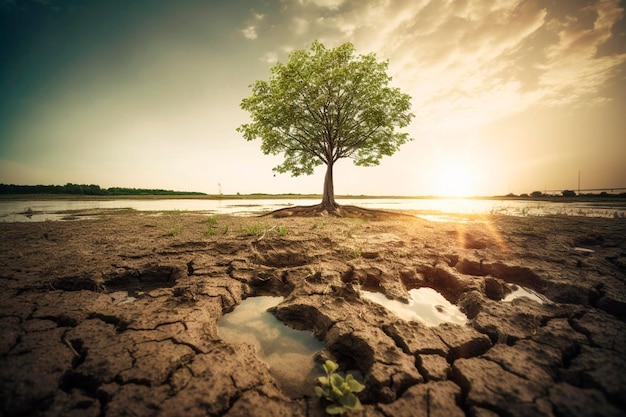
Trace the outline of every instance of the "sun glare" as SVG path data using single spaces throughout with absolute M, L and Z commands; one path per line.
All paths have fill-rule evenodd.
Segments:
M 473 176 L 471 170 L 464 166 L 460 165 L 451 165 L 442 168 L 438 175 L 437 184 L 437 195 L 444 197 L 466 197 L 474 195 L 473 182 Z

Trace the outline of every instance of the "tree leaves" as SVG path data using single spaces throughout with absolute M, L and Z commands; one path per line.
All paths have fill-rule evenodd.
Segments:
M 354 46 L 349 42 L 330 50 L 315 40 L 309 50 L 297 50 L 291 53 L 286 63 L 277 63 L 271 68 L 269 81 L 258 80 L 251 85 L 252 95 L 242 100 L 240 107 L 249 112 L 253 122 L 243 124 L 236 129 L 247 141 L 262 139 L 261 149 L 264 154 L 284 154 L 284 161 L 274 168 L 275 172 L 284 173 L 289 172 L 294 176 L 313 174 L 315 167 L 323 164 L 330 165 L 342 158 L 352 158 L 356 165 L 365 166 L 378 165 L 383 156 L 389 156 L 396 152 L 402 144 L 412 140 L 406 133 L 400 133 L 395 130 L 408 126 L 414 114 L 410 113 L 410 96 L 388 86 L 392 78 L 387 75 L 388 61 L 378 62 L 374 54 L 357 55 Z

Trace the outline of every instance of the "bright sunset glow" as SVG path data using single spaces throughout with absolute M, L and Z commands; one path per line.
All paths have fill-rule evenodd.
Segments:
M 438 192 L 437 195 L 444 197 L 466 197 L 475 195 L 473 180 L 473 173 L 465 167 L 461 166 L 449 166 L 441 170 L 439 174 L 440 175 L 437 187 Z
M 98 185 L 202 191 L 209 193 L 322 193 L 323 170 L 310 177 L 273 176 L 277 158 L 262 155 L 259 142 L 246 142 L 234 129 L 248 120 L 238 104 L 250 94 L 249 84 L 269 77 L 269 68 L 277 61 L 286 62 L 287 52 L 308 47 L 316 39 L 331 48 L 350 40 L 359 54 L 376 53 L 378 60 L 388 60 L 392 84 L 412 96 L 413 123 L 404 130 L 415 139 L 375 167 L 353 167 L 348 160 L 335 171 L 335 193 L 359 195 L 489 195 L 576 188 L 579 170 L 583 188 L 626 187 L 625 140 L 626 89 L 622 88 L 626 67 L 626 23 L 623 0 L 544 1 L 540 0 L 461 1 L 447 0 L 302 0 L 175 2 L 161 0 L 122 2 L 86 2 L 77 0 L 19 1 L 0 2 L 0 42 L 0 183 L 37 184 L 93 183 Z

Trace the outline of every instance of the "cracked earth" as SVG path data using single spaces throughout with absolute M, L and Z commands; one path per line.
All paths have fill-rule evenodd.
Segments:
M 289 327 L 311 331 L 326 347 L 315 357 L 318 363 L 331 358 L 340 364 L 340 370 L 357 375 L 367 387 L 359 396 L 365 408 L 349 415 L 379 417 L 420 416 L 622 416 L 626 414 L 626 220 L 573 217 L 476 217 L 465 221 L 441 223 L 405 218 L 376 221 L 330 218 L 253 218 L 177 213 L 145 213 L 126 210 L 91 212 L 84 220 L 35 223 L 0 223 L 0 416 L 324 416 L 323 406 L 304 389 L 284 391 L 250 345 L 221 341 L 217 329 L 218 320 L 249 296 L 278 295 L 286 298 L 271 312 Z M 360 290 L 379 291 L 391 299 L 408 301 L 408 290 L 424 287 L 436 289 L 469 317 L 466 325 L 446 323 L 431 327 L 416 321 L 403 321 L 385 308 L 361 296 Z M 544 303 L 522 298 L 503 300 L 518 285 L 547 297 Z

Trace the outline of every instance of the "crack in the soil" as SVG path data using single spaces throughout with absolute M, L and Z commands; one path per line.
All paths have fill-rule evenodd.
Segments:
M 177 345 L 181 345 L 189 347 L 195 354 L 200 354 L 207 353 L 193 344 L 189 342 L 187 342 L 181 341 L 176 338 L 173 336 L 163 340 L 168 340 Z
M 227 268 L 226 273 L 230 278 L 236 281 L 244 284 L 248 284 L 248 280 L 245 278 L 239 278 L 235 276 L 234 272 L 239 270 L 234 266 L 233 267 L 232 263 L 237 261 L 234 260 L 229 263 Z
M 185 321 L 181 320 L 176 320 L 172 321 L 160 322 L 155 325 L 152 327 L 134 327 L 130 325 L 125 329 L 128 331 L 154 331 L 158 329 L 163 326 L 171 325 L 176 324 L 181 324 L 186 332 L 188 329 L 188 327 Z
M 117 333 L 121 333 L 128 329 L 129 323 L 115 316 L 95 312 L 92 312 L 87 316 L 87 320 L 92 319 L 97 319 L 107 324 L 113 325 Z
M 4 314 L 0 313 L 0 319 L 7 318 L 17 318 L 21 326 L 23 323 L 23 321 L 20 315 L 14 314 L 8 313 L 10 314 Z M 28 320 L 31 315 L 29 315 L 26 320 Z
M 176 367 L 170 371 L 165 380 L 165 384 L 170 385 L 170 397 L 174 396 L 179 392 L 183 390 L 188 386 L 190 382 L 195 376 L 190 366 L 189 366 L 193 361 L 196 355 L 184 355 L 179 361 Z M 185 369 L 189 372 L 190 378 L 186 379 L 181 387 L 175 388 L 172 379 L 177 372 L 184 369 Z
M 66 393 L 70 393 L 73 389 L 77 389 L 81 392 L 89 397 L 94 398 L 98 398 L 98 388 L 102 385 L 102 381 L 99 380 L 91 375 L 84 374 L 74 369 L 72 369 L 65 372 L 59 381 L 59 388 Z
M 416 355 L 414 363 L 414 365 L 418 372 L 422 377 L 424 381 L 424 383 L 428 383 L 430 379 L 428 376 L 428 372 L 427 371 L 423 366 L 422 360 L 420 356 Z
M 52 321 L 56 323 L 58 327 L 76 327 L 78 324 L 77 320 L 71 317 L 61 314 L 63 315 L 55 316 L 48 315 L 37 317 L 37 319 L 48 320 Z
M 186 332 L 188 329 L 188 327 L 185 321 L 181 320 L 174 320 L 176 321 L 166 322 L 161 322 L 157 324 L 154 328 L 154 330 L 158 329 L 163 326 L 171 325 L 176 324 L 181 324 Z

